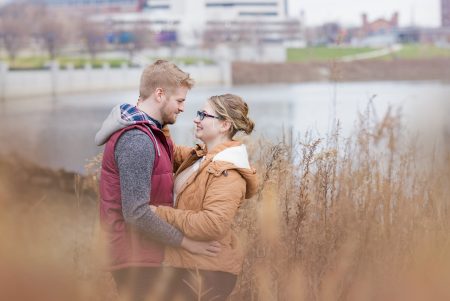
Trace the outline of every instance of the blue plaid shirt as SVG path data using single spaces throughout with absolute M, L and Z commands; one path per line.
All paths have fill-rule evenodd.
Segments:
M 121 112 L 121 117 L 123 120 L 132 121 L 148 121 L 153 124 L 155 124 L 159 129 L 163 129 L 161 123 L 150 116 L 144 112 L 138 109 L 137 107 L 130 104 L 123 104 L 120 106 Z

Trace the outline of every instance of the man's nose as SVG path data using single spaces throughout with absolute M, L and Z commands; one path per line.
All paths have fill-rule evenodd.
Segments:
M 181 104 L 180 104 L 178 109 L 179 109 L 180 112 L 184 112 L 184 103 L 183 103 Z

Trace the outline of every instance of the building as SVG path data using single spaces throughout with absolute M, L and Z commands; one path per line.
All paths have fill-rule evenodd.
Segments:
M 133 29 L 138 24 L 145 27 L 153 32 L 154 42 L 161 46 L 174 46 L 180 44 L 180 33 L 184 27 L 185 19 L 190 19 L 192 14 L 196 14 L 185 3 L 189 1 L 177 0 L 140 0 L 138 11 L 118 12 L 104 11 L 93 16 L 92 20 L 96 22 L 108 24 L 108 28 L 115 32 L 126 33 Z M 115 1 L 122 1 L 120 0 L 112 0 Z
M 220 43 L 245 44 L 260 45 L 265 44 L 276 43 L 278 44 L 301 40 L 301 30 L 300 18 L 290 18 L 287 14 L 288 9 L 286 0 L 233 0 L 229 1 L 209 0 L 205 0 L 205 17 L 203 43 L 210 43 L 215 44 Z
M 232 20 L 241 21 L 248 20 L 248 21 L 277 19 L 286 17 L 286 0 L 230 0 L 226 1 L 218 0 L 206 0 L 204 4 L 206 8 L 207 18 L 210 20 Z
M 31 0 L 29 1 L 39 4 L 45 4 L 53 9 L 72 10 L 70 11 L 76 10 L 88 13 L 108 13 L 131 12 L 137 12 L 142 11 L 145 5 L 145 0 Z
M 287 16 L 287 0 L 230 0 L 226 1 L 210 0 L 146 0 L 139 13 L 120 13 L 116 14 L 106 13 L 96 18 L 119 26 L 136 22 L 145 23 L 163 40 L 171 39 L 171 43 L 187 46 L 209 46 L 221 43 L 259 44 L 264 43 L 283 43 L 287 41 L 296 41 L 300 39 L 300 18 L 291 18 Z M 84 0 L 46 0 L 50 1 L 86 1 Z M 118 0 L 122 1 L 132 1 L 130 0 Z
M 388 33 L 398 29 L 398 23 L 399 15 L 396 11 L 392 16 L 390 20 L 381 18 L 375 20 L 371 22 L 368 21 L 368 14 L 362 14 L 362 25 L 360 31 L 361 36 L 365 37 L 373 35 L 376 35 Z
M 390 19 L 381 18 L 371 21 L 369 21 L 367 14 L 362 14 L 361 17 L 362 23 L 360 27 L 347 31 L 349 36 L 345 39 L 352 41 L 350 43 L 356 46 L 377 47 L 383 47 L 391 45 L 399 42 L 398 38 L 399 26 L 399 14 L 396 12 L 394 12 Z M 409 37 L 405 37 L 405 39 L 409 39 Z
M 229 43 L 278 43 L 290 40 L 299 40 L 300 25 L 299 18 L 288 18 L 287 13 L 287 0 L 169 0 L 148 0 L 143 11 L 149 14 L 154 21 L 174 18 L 178 20 L 177 38 L 179 43 L 188 46 L 217 44 L 222 42 Z
M 441 26 L 445 28 L 450 28 L 450 0 L 441 0 Z

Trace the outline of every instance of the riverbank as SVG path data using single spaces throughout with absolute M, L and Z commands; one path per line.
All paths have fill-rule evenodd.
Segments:
M 370 60 L 347 62 L 330 61 L 326 62 L 282 63 L 262 63 L 234 62 L 232 65 L 232 82 L 236 85 L 282 83 L 292 83 L 322 81 L 336 81 L 343 82 L 366 81 L 396 81 L 435 80 L 450 81 L 450 58 L 433 58 L 431 59 Z

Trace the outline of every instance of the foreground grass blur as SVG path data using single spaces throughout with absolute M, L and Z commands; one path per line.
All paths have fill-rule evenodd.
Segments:
M 373 122 L 374 113 L 369 110 L 361 118 L 353 136 L 348 139 L 340 139 L 338 130 L 324 140 L 307 135 L 296 143 L 284 142 L 274 145 L 261 145 L 257 156 L 259 171 L 263 179 L 258 197 L 248 203 L 242 211 L 238 223 L 247 251 L 245 266 L 234 300 L 450 300 L 450 290 L 447 284 L 450 280 L 450 209 L 449 205 L 450 161 L 449 137 L 438 147 L 423 145 L 405 137 L 399 118 L 389 113 L 381 120 Z
M 349 139 L 343 139 L 337 130 L 323 140 L 308 133 L 298 139 L 287 137 L 275 144 L 264 141 L 249 143 L 251 156 L 262 180 L 258 195 L 243 204 L 235 224 L 246 252 L 243 272 L 230 300 L 450 300 L 450 209 L 449 205 L 450 159 L 449 141 L 429 154 L 416 144 L 408 142 L 403 136 L 399 118 L 388 113 L 382 120 L 375 120 L 369 109 Z M 3 158 L 0 162 L 0 233 L 3 241 L 0 250 L 0 300 L 117 300 L 114 286 L 108 274 L 101 271 L 100 260 L 103 255 L 98 233 L 96 175 L 97 160 L 88 167 L 93 173 L 84 177 L 61 171 L 49 171 L 22 160 Z

